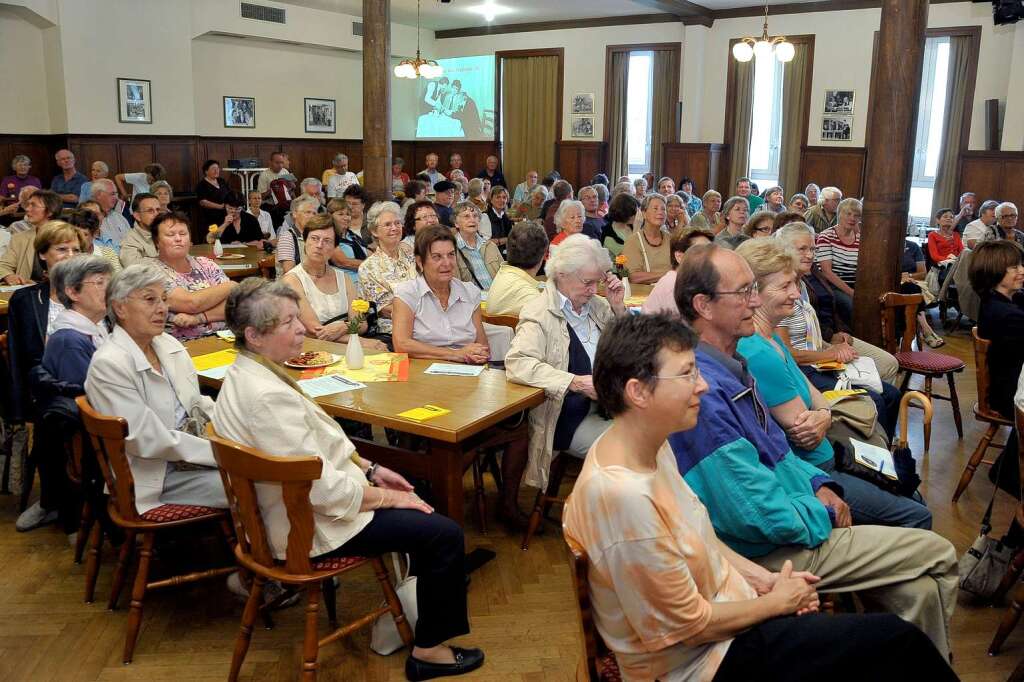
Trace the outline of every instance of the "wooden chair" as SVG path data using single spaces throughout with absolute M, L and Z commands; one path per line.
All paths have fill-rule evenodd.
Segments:
M 900 391 L 906 393 L 913 374 L 920 374 L 924 379 L 923 391 L 930 400 L 937 399 L 945 400 L 951 403 L 955 425 L 960 439 L 963 439 L 963 427 L 954 375 L 964 370 L 965 364 L 956 357 L 932 351 L 914 351 L 912 344 L 917 335 L 917 309 L 923 298 L 920 294 L 908 295 L 890 292 L 880 297 L 882 334 L 885 349 L 896 357 L 901 370 L 905 373 Z M 949 396 L 934 394 L 932 390 L 932 380 L 943 376 L 947 379 L 950 391 Z M 897 343 L 896 332 L 897 310 L 901 308 L 905 325 L 901 342 Z M 924 425 L 924 454 L 929 453 L 931 426 L 927 421 Z
M 592 617 L 589 596 L 588 573 L 588 559 L 585 551 L 566 537 L 566 544 L 571 570 L 574 591 L 576 595 L 583 635 L 584 649 L 583 663 L 586 668 L 586 676 L 582 676 L 578 670 L 577 679 L 583 679 L 592 682 L 615 682 L 622 679 L 616 658 L 607 648 L 597 630 Z
M 164 530 L 210 522 L 218 522 L 229 545 L 234 545 L 233 534 L 226 510 L 194 505 L 165 504 L 139 515 L 136 508 L 133 477 L 125 451 L 125 440 L 128 434 L 128 424 L 123 418 L 101 415 L 92 408 L 86 396 L 80 396 L 76 400 L 85 429 L 89 436 L 110 495 L 108 507 L 109 518 L 126 532 L 115 570 L 108 609 L 115 609 L 124 582 L 125 570 L 131 552 L 135 550 L 138 566 L 132 592 L 123 659 L 126 664 L 131 662 L 142 620 L 143 602 L 148 590 L 188 583 L 229 574 L 238 570 L 235 566 L 217 568 L 175 576 L 152 582 L 148 581 L 156 533 Z M 97 522 L 91 530 L 89 558 L 87 565 L 87 584 L 95 585 L 102 535 L 101 526 Z M 141 536 L 141 543 L 136 543 L 136 535 Z
M 550 467 L 548 485 L 546 489 L 538 491 L 535 502 L 534 508 L 531 514 L 521 547 L 523 550 L 527 550 L 532 536 L 536 533 L 544 518 L 547 518 L 552 504 L 564 504 L 565 498 L 559 496 L 560 487 L 565 475 L 569 462 L 575 460 L 582 464 L 582 460 L 564 452 L 556 453 Z
M 482 314 L 482 321 L 494 325 L 509 327 L 514 331 L 518 325 L 519 317 L 515 315 L 491 315 L 484 312 Z
M 209 424 L 207 431 L 223 479 L 238 540 L 234 550 L 238 563 L 254 575 L 254 583 L 244 610 L 228 679 L 236 681 L 250 643 L 253 624 L 259 611 L 264 583 L 269 580 L 305 588 L 307 599 L 301 676 L 304 682 L 316 680 L 318 652 L 320 648 L 374 622 L 379 616 L 391 612 L 405 645 L 412 646 L 413 635 L 381 557 L 358 557 L 310 559 L 314 530 L 312 507 L 309 498 L 312 483 L 320 478 L 322 466 L 320 458 L 313 456 L 273 456 L 220 437 Z M 336 616 L 334 577 L 367 564 L 372 565 L 385 597 L 386 604 L 339 628 Z M 278 561 L 272 555 L 256 493 L 256 482 L 280 484 L 290 525 L 285 561 Z M 322 591 L 332 632 L 320 640 L 317 632 L 318 608 Z
M 983 460 L 983 457 L 989 448 L 1002 448 L 1006 443 L 993 443 L 993 438 L 1002 426 L 1012 427 L 1013 423 L 991 408 L 988 401 L 989 381 L 989 373 L 987 361 L 987 354 L 991 342 L 980 337 L 975 326 L 972 330 L 976 370 L 977 396 L 973 409 L 976 420 L 988 424 L 986 431 L 971 455 L 958 483 L 951 501 L 956 503 L 971 481 L 979 464 L 983 463 L 991 465 L 992 460 Z
M 1011 602 L 998 627 L 988 651 L 988 655 L 996 655 L 1007 637 L 1015 628 L 1024 612 L 1024 584 L 1017 584 L 1024 569 L 1024 547 L 1016 551 L 1000 584 L 992 598 L 993 603 L 999 603 L 1011 589 L 1015 588 Z M 1015 410 L 1015 424 L 1019 435 L 1024 432 L 1024 412 L 1018 406 Z M 1014 519 L 1018 525 L 1024 526 L 1024 500 L 1018 504 Z M 1024 438 L 1018 438 L 1018 461 L 1024 466 Z M 1024 467 L 1021 467 L 1021 483 L 1024 484 Z

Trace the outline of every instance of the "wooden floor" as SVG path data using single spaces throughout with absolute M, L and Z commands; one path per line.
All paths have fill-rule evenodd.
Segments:
M 0 680 L 41 682 L 49 680 L 188 680 L 225 680 L 243 603 L 226 592 L 222 580 L 150 595 L 133 665 L 120 664 L 127 607 L 109 613 L 104 606 L 112 568 L 109 547 L 101 570 L 95 605 L 82 603 L 83 567 L 74 564 L 65 536 L 54 526 L 25 534 L 15 533 L 16 501 L 5 495 L 0 501 Z M 474 573 L 468 596 L 472 631 L 463 641 L 483 648 L 488 656 L 484 668 L 466 679 L 543 681 L 573 679 L 580 651 L 576 613 L 559 532 L 551 527 L 526 553 L 519 549 L 519 538 L 507 536 L 495 523 L 486 537 L 477 531 L 474 515 L 468 511 L 467 546 L 493 549 L 498 558 Z M 970 413 L 976 389 L 967 334 L 951 336 L 944 350 L 966 359 L 969 367 L 958 380 L 966 431 L 964 440 L 958 442 L 948 403 L 937 403 L 931 453 L 920 461 L 924 493 L 935 515 L 935 530 L 951 540 L 960 554 L 972 541 L 992 487 L 982 470 L 955 508 L 948 502 L 966 459 L 981 434 Z M 956 670 L 968 682 L 1004 681 L 1024 653 L 1024 625 L 1011 635 L 999 657 L 989 658 L 985 652 L 1005 608 L 972 607 L 962 599 L 952 623 Z M 241 677 L 246 680 L 293 680 L 298 675 L 302 609 L 297 607 L 278 613 L 276 630 L 257 629 Z M 369 651 L 367 631 L 325 647 L 320 656 L 321 680 L 403 680 L 404 654 L 381 657 Z M 352 614 L 382 599 L 371 575 L 365 574 L 346 579 L 339 593 L 339 615 Z M 1013 514 L 1013 500 L 999 493 L 994 526 L 1002 533 Z M 921 454 L 920 411 L 912 411 L 911 444 L 916 456 Z M 531 501 L 525 492 L 520 504 L 525 510 Z

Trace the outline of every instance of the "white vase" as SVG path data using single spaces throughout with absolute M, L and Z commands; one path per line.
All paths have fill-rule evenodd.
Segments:
M 364 351 L 358 335 L 350 335 L 347 343 L 345 356 L 347 368 L 355 370 L 363 368 L 364 362 Z
M 630 282 L 627 276 L 621 280 L 623 284 L 624 290 L 624 299 L 628 299 L 632 296 L 631 291 Z

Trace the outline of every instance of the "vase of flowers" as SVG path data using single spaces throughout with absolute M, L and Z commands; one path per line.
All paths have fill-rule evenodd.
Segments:
M 347 341 L 346 352 L 346 364 L 349 369 L 361 369 L 364 364 L 364 353 L 358 333 L 361 325 L 365 320 L 371 305 L 365 300 L 357 298 L 352 304 L 352 313 L 347 322 L 349 336 Z
M 630 272 L 627 266 L 628 259 L 625 255 L 621 254 L 615 257 L 614 262 L 613 274 L 622 281 L 624 289 L 624 298 L 631 298 L 631 291 L 629 279 Z

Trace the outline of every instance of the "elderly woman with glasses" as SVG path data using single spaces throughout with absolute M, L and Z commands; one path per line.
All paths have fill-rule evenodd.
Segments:
M 742 228 L 742 233 L 751 239 L 769 237 L 772 233 L 775 214 L 769 211 L 764 210 L 760 210 L 749 218 Z
M 154 263 L 130 265 L 110 281 L 107 293 L 107 309 L 114 326 L 109 339 L 94 353 L 84 385 L 91 407 L 103 414 L 121 416 L 127 421 L 129 433 L 124 445 L 134 479 L 136 508 L 141 515 L 165 504 L 182 504 L 227 508 L 226 497 L 210 444 L 202 435 L 213 409 L 213 401 L 200 393 L 196 369 L 185 347 L 164 330 L 168 309 L 164 272 Z
M 235 335 L 238 357 L 226 374 L 211 420 L 219 435 L 278 457 L 315 456 L 324 464 L 319 479 L 313 482 L 310 494 L 314 532 L 312 550 L 313 558 L 375 556 L 387 551 L 409 552 L 417 579 L 415 590 L 419 617 L 415 627 L 415 644 L 406 663 L 407 678 L 415 680 L 465 673 L 481 666 L 485 655 L 479 650 L 447 646 L 445 641 L 469 633 L 466 599 L 464 536 L 458 525 L 433 510 L 401 475 L 361 457 L 341 426 L 304 394 L 282 365 L 302 351 L 305 333 L 298 294 L 284 284 L 249 277 L 232 293 L 227 306 L 228 325 Z M 284 560 L 289 545 L 289 524 L 279 486 L 261 486 L 257 497 L 273 555 Z M 259 604 L 261 587 L 256 586 L 249 598 Z
M 841 314 L 847 321 L 852 319 L 854 289 L 857 277 L 862 208 L 861 202 L 853 198 L 848 198 L 839 202 L 836 209 L 837 221 L 835 225 L 819 232 L 816 241 L 815 261 L 820 265 L 823 276 L 834 289 L 837 305 Z
M 400 206 L 393 202 L 379 202 L 372 206 L 367 217 L 367 223 L 377 248 L 364 261 L 359 268 L 359 281 L 364 297 L 376 306 L 377 318 L 377 333 L 384 335 L 392 334 L 395 288 L 402 283 L 417 278 L 416 265 L 412 248 L 402 243 L 403 225 Z
M 584 224 L 586 219 L 585 207 L 582 201 L 567 199 L 558 204 L 554 217 L 554 224 L 559 230 L 551 240 L 551 246 L 556 246 L 560 244 L 571 235 L 583 233 Z
M 596 241 L 581 234 L 568 237 L 562 244 L 551 249 L 552 254 L 546 264 L 548 280 L 545 293 L 522 306 L 515 338 L 505 359 L 509 381 L 544 389 L 547 401 L 530 412 L 530 445 L 525 480 L 527 485 L 545 490 L 554 453 L 563 452 L 582 459 L 610 422 L 598 412 L 592 375 L 596 348 L 603 331 L 615 316 L 626 315 L 623 283 L 610 273 L 611 262 L 607 251 Z M 519 480 L 510 481 L 506 474 L 504 481 L 507 497 L 519 484 Z M 605 285 L 605 296 L 597 296 L 598 286 Z
M 452 212 L 452 217 L 455 227 L 455 236 L 457 248 L 458 278 L 464 282 L 471 282 L 482 291 L 488 290 L 497 272 L 504 260 L 496 243 L 480 233 L 482 213 L 474 203 L 467 201 L 457 205 Z

